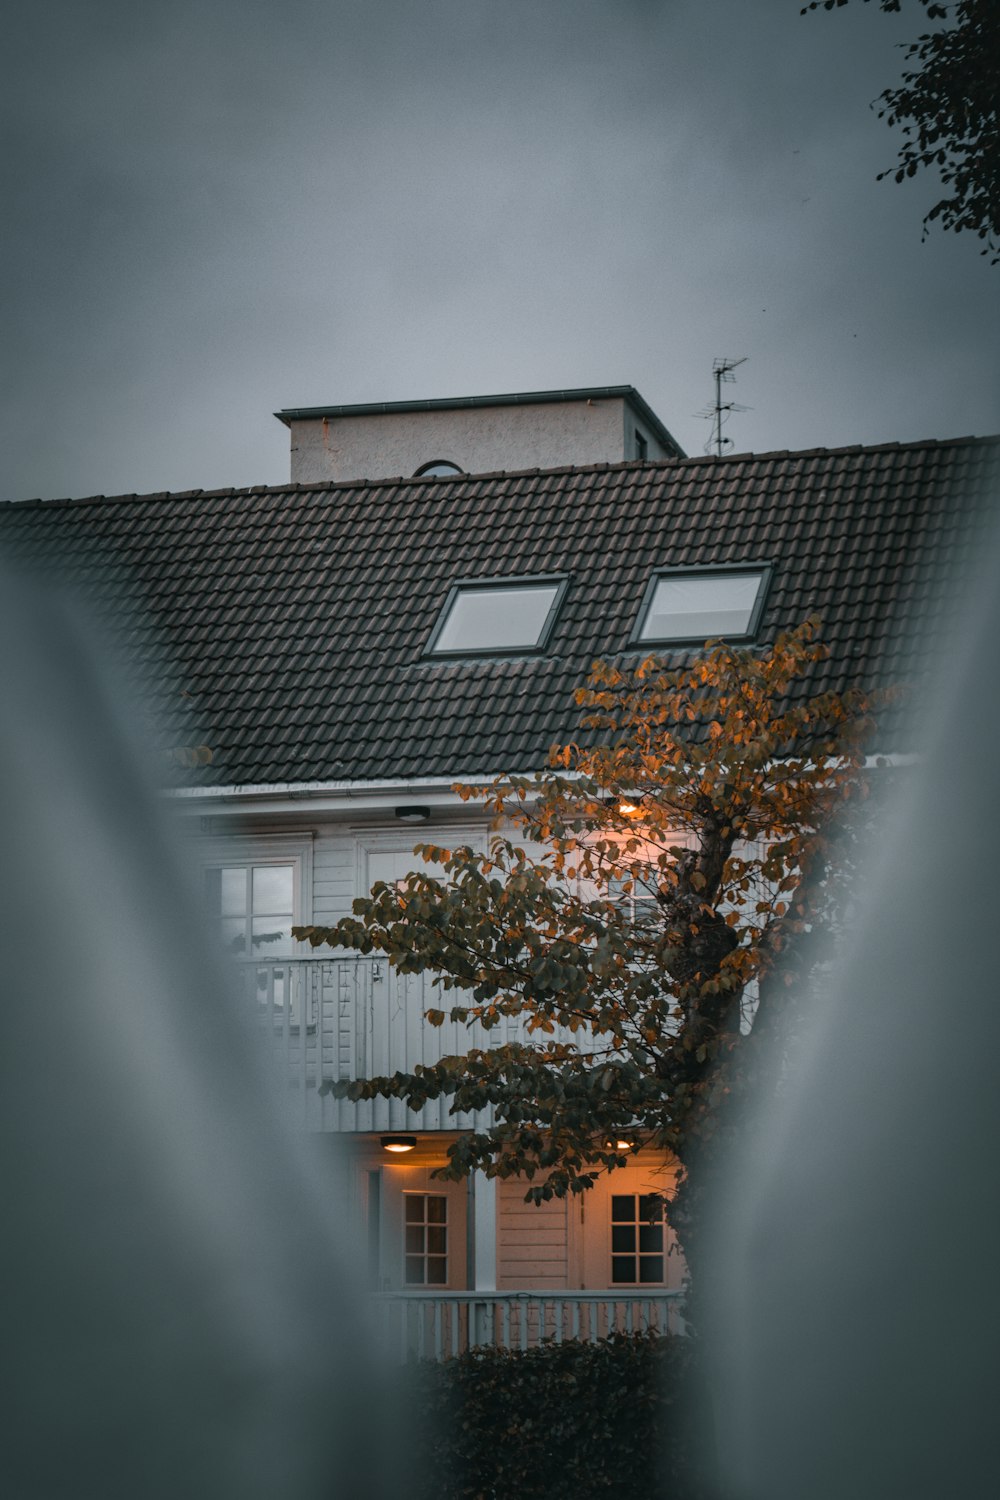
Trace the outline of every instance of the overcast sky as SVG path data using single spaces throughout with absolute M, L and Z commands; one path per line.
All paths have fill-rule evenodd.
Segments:
M 8 0 L 1 97 L 3 125 L 3 497 L 13 498 L 278 483 L 288 477 L 288 431 L 271 416 L 280 407 L 633 383 L 690 454 L 704 450 L 713 357 L 749 357 L 730 396 L 748 406 L 728 427 L 737 452 L 905 440 L 998 430 L 998 268 L 990 269 L 973 239 L 935 232 L 921 244 L 921 217 L 934 200 L 934 182 L 876 183 L 876 172 L 894 163 L 899 139 L 868 106 L 903 66 L 898 44 L 922 30 L 924 11 L 912 0 L 894 17 L 862 4 L 800 17 L 800 0 L 142 0 Z

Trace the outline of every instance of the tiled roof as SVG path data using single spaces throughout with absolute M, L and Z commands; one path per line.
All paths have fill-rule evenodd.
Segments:
M 442 478 L 23 503 L 0 507 L 0 550 L 75 581 L 126 647 L 147 703 L 179 743 L 206 742 L 214 758 L 194 779 L 216 785 L 475 775 L 542 766 L 551 743 L 572 737 L 577 723 L 571 695 L 595 657 L 623 653 L 653 568 L 767 560 L 775 566 L 760 637 L 820 613 L 832 658 L 816 670 L 812 688 L 878 684 L 919 676 L 922 659 L 948 618 L 940 584 L 971 553 L 1000 474 L 1000 440 L 965 440 Z M 453 580 L 564 571 L 572 580 L 544 656 L 428 662 L 421 654 Z M 898 723 L 885 722 L 882 748 L 903 750 Z

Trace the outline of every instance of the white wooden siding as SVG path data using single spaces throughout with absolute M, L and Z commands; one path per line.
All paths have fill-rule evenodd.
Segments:
M 500 1181 L 498 1185 L 498 1219 L 497 1286 L 502 1290 L 565 1288 L 568 1284 L 568 1247 L 567 1222 L 569 1207 L 568 1201 L 555 1199 L 537 1206 L 524 1201 L 524 1193 L 530 1185 L 525 1179 L 516 1178 Z

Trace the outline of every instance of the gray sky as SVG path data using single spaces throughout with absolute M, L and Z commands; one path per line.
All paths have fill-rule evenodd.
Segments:
M 704 450 L 714 356 L 750 356 L 730 394 L 750 408 L 729 425 L 737 452 L 944 437 L 998 430 L 999 279 L 968 236 L 919 233 L 935 182 L 875 183 L 875 172 L 894 163 L 899 139 L 868 106 L 903 66 L 898 45 L 925 25 L 915 0 L 893 17 L 861 3 L 800 18 L 800 0 L 143 0 L 14 0 L 8 7 L 0 107 L 3 120 L 3 496 L 7 498 L 277 483 L 288 477 L 288 433 L 270 414 L 281 407 L 632 382 L 691 454 Z

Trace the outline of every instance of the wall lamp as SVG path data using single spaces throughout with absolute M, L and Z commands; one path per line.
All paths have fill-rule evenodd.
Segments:
M 403 822 L 414 823 L 427 821 L 430 816 L 430 808 L 422 805 L 407 804 L 394 808 L 395 817 Z
M 418 1140 L 412 1135 L 383 1135 L 380 1139 L 381 1148 L 388 1152 L 399 1154 L 407 1153 L 415 1148 Z

